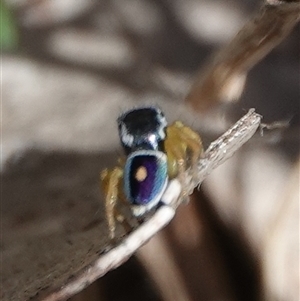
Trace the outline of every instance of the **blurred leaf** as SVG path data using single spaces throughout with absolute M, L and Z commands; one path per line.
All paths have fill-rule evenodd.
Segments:
M 18 44 L 18 32 L 15 20 L 13 15 L 5 3 L 5 2 L 0 0 L 0 32 L 0 42 L 1 50 L 12 50 L 16 48 Z

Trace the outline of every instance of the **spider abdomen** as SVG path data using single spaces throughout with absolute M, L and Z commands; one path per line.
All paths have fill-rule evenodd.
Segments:
M 160 151 L 144 150 L 140 150 L 130 154 L 127 159 L 124 170 L 124 190 L 126 198 L 133 206 L 140 207 L 140 206 L 148 210 L 157 205 L 166 187 L 168 181 L 167 158 L 166 154 Z

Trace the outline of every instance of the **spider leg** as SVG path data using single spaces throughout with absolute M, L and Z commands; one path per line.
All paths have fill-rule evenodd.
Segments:
M 178 176 L 179 180 L 182 185 L 182 190 L 181 197 L 185 199 L 187 196 L 186 185 L 186 181 L 184 173 L 186 169 L 186 145 L 177 133 L 177 129 L 171 126 L 167 128 L 167 137 L 164 144 L 166 153 L 168 158 L 168 173 L 170 178 L 174 178 L 174 177 Z
M 197 175 L 197 163 L 200 157 L 202 156 L 203 152 L 203 147 L 201 139 L 199 135 L 193 130 L 189 127 L 184 125 L 182 122 L 176 120 L 175 125 L 178 130 L 178 134 L 182 140 L 186 145 L 187 149 L 190 151 L 191 169 L 192 167 L 193 176 L 196 177 Z
M 185 190 L 186 185 L 185 181 L 185 177 L 184 173 L 189 159 L 194 178 L 197 174 L 197 162 L 201 155 L 203 150 L 201 139 L 197 133 L 190 128 L 186 126 L 180 121 L 176 121 L 166 129 L 167 137 L 164 144 L 168 159 L 168 171 L 170 179 L 178 176 L 183 186 L 183 196 L 187 194 Z
M 123 175 L 123 171 L 120 167 L 116 167 L 112 170 L 106 169 L 102 171 L 100 177 L 103 190 L 106 196 L 105 201 L 106 219 L 108 224 L 109 232 L 109 236 L 112 241 L 115 237 L 116 223 L 116 219 L 121 221 L 126 219 L 116 210 L 116 206 L 118 201 L 120 181 Z
M 132 227 L 127 220 L 123 214 L 116 208 L 115 209 L 115 219 L 121 224 L 122 224 L 123 227 L 127 234 L 128 233 L 132 231 Z

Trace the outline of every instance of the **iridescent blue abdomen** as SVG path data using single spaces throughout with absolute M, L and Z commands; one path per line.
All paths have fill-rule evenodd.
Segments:
M 124 190 L 126 198 L 133 206 L 142 207 L 148 210 L 157 205 L 166 187 L 168 181 L 167 160 L 166 154 L 160 151 L 144 150 L 141 150 L 131 153 L 127 158 L 124 170 Z

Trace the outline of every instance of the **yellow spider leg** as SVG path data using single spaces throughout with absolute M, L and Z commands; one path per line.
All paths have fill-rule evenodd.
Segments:
M 186 169 L 186 164 L 188 156 L 189 157 L 194 174 L 196 175 L 197 162 L 203 151 L 202 143 L 199 135 L 190 128 L 186 126 L 180 121 L 176 121 L 166 129 L 167 137 L 164 144 L 168 159 L 168 169 L 169 177 L 172 178 L 178 176 L 180 181 L 183 186 L 183 191 L 182 195 L 184 196 L 188 193 L 185 190 L 185 178 L 184 173 Z
M 191 152 L 190 157 L 191 155 L 191 163 L 192 167 L 195 167 L 196 163 L 200 157 L 203 152 L 203 148 L 201 139 L 199 135 L 197 133 L 187 126 L 185 126 L 182 122 L 178 121 L 177 121 L 172 125 L 171 125 L 173 128 L 177 130 L 177 135 L 179 136 L 183 143 L 185 143 L 187 150 L 188 148 Z
M 167 128 L 167 137 L 164 144 L 166 155 L 167 153 L 168 161 L 168 174 L 170 178 L 174 178 L 178 175 L 182 175 L 185 170 L 185 161 L 186 149 L 185 145 L 180 138 L 177 133 L 177 129 L 171 126 Z
M 202 142 L 200 137 L 198 133 L 193 130 L 189 127 L 184 125 L 181 121 L 177 121 L 172 125 L 171 126 L 177 129 L 177 133 L 179 134 L 182 139 L 187 141 L 187 146 L 191 146 L 189 145 L 189 141 L 192 142 L 192 141 L 197 145 L 195 149 L 199 156 L 203 149 Z
M 168 175 L 170 179 L 175 178 L 178 174 L 178 168 L 177 159 L 175 155 L 172 151 L 172 147 L 169 146 L 167 142 L 165 144 L 165 151 L 167 155 Z
M 115 209 L 115 217 L 117 221 L 121 224 L 122 224 L 123 227 L 128 234 L 132 229 L 132 227 L 126 219 L 124 215 L 116 208 Z
M 116 208 L 115 215 L 116 218 L 118 222 L 122 224 L 123 227 L 127 233 L 131 232 L 133 227 L 130 224 L 124 215 Z M 118 196 L 119 200 L 123 203 L 124 206 L 128 206 L 128 202 L 124 194 L 123 189 L 123 184 L 121 180 L 119 183 L 119 191 Z
M 185 175 L 184 173 L 186 169 L 186 150 L 185 146 L 182 142 L 178 137 L 171 137 L 171 139 L 167 139 L 165 142 L 165 150 L 167 154 L 168 160 L 168 169 L 169 177 L 172 178 L 178 176 L 180 182 L 182 186 L 181 197 L 184 201 L 184 202 L 188 202 L 188 190 L 187 192 L 186 187 Z
M 123 175 L 123 171 L 120 167 L 115 167 L 111 172 L 107 169 L 103 170 L 101 174 L 101 178 L 102 186 L 106 196 L 105 201 L 106 217 L 108 225 L 109 231 L 109 236 L 112 241 L 115 237 L 115 233 L 116 225 L 115 221 L 116 209 L 116 205 L 118 200 L 119 188 L 120 179 L 121 179 Z
M 196 172 L 197 168 L 197 164 L 196 164 L 200 157 L 203 153 L 203 147 L 201 139 L 199 135 L 189 127 L 185 126 L 179 121 L 178 120 L 175 124 L 178 129 L 178 133 L 183 141 L 186 143 L 187 147 L 191 152 L 190 157 L 191 155 L 191 166 L 193 170 L 194 174 Z

